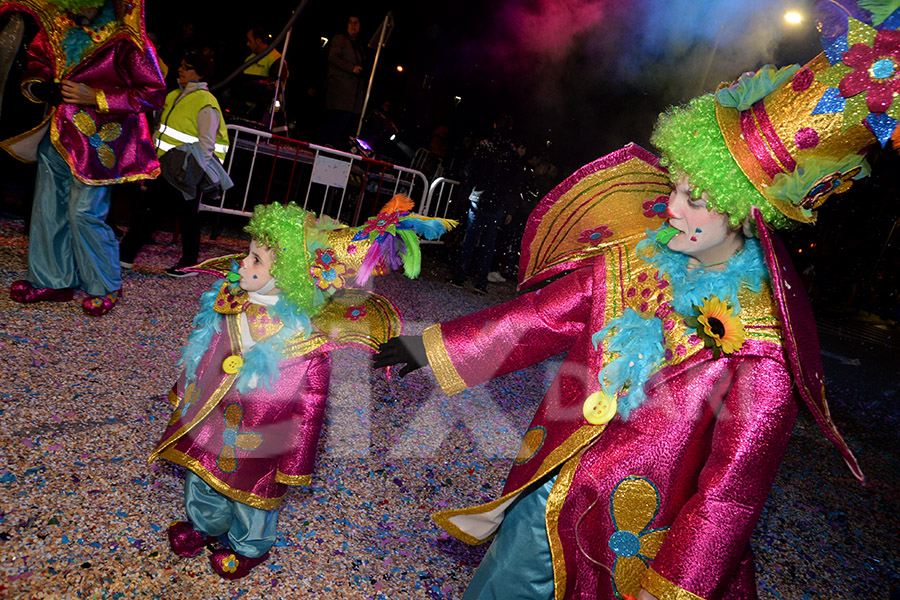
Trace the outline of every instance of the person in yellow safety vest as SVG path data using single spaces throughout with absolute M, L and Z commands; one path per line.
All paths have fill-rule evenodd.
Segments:
M 182 60 L 178 70 L 179 89 L 171 91 L 166 98 L 155 140 L 158 157 L 174 148 L 187 146 L 204 171 L 221 166 L 212 162 L 224 160 L 229 147 L 227 130 L 218 101 L 208 89 L 205 79 L 212 71 L 212 60 L 202 53 L 188 53 Z M 177 264 L 165 271 L 171 277 L 185 277 L 197 274 L 180 270 L 198 263 L 200 233 L 198 211 L 200 196 L 199 190 L 190 198 L 177 192 L 161 178 L 150 183 L 141 200 L 132 211 L 132 223 L 120 246 L 120 261 L 123 268 L 131 268 L 139 251 L 151 238 L 163 210 L 169 207 L 181 226 L 182 255 Z
M 252 65 L 246 68 L 243 72 L 244 74 L 258 77 L 277 78 L 279 74 L 279 69 L 284 64 L 282 60 L 282 55 L 277 49 L 273 49 L 268 54 Z M 261 26 L 256 26 L 246 32 L 247 41 L 246 43 L 251 53 L 244 62 L 248 61 L 268 48 L 271 37 Z M 287 76 L 287 68 L 285 64 L 281 75 L 284 80 Z

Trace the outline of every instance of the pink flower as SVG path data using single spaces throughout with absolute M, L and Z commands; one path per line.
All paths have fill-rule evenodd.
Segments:
M 389 227 L 396 226 L 399 222 L 399 213 L 395 212 L 390 213 L 382 213 L 368 219 L 362 230 L 363 235 L 368 235 L 375 230 L 379 235 L 384 233 Z
M 669 197 L 666 195 L 658 195 L 655 199 L 642 202 L 643 214 L 646 217 L 651 218 L 655 216 L 664 219 L 668 218 L 668 207 Z
M 900 93 L 900 37 L 900 31 L 882 30 L 877 32 L 871 47 L 861 43 L 854 44 L 842 57 L 843 63 L 855 69 L 842 78 L 838 86 L 843 97 L 848 98 L 866 91 L 866 104 L 870 112 L 877 113 L 886 112 L 893 102 L 896 94 Z
M 366 310 L 364 306 L 350 306 L 344 314 L 344 318 L 354 322 L 359 320 L 367 316 Z
M 613 231 L 609 229 L 607 225 L 601 225 L 592 229 L 583 230 L 580 234 L 578 240 L 581 243 L 586 243 L 592 245 L 598 245 L 605 239 L 613 235 Z

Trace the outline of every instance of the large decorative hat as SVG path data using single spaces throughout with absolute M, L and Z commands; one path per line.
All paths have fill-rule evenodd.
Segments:
M 275 251 L 275 258 L 271 271 L 277 285 L 288 300 L 309 316 L 316 314 L 335 293 L 350 288 L 365 286 L 372 275 L 380 275 L 401 267 L 409 278 L 419 275 L 421 264 L 419 236 L 434 240 L 456 225 L 456 221 L 425 217 L 411 212 L 414 204 L 407 196 L 397 195 L 375 215 L 357 227 L 348 227 L 327 218 L 317 219 L 315 215 L 291 202 L 285 205 L 277 203 L 257 206 L 245 230 L 256 241 Z M 188 270 L 210 273 L 237 281 L 239 277 L 230 266 L 245 255 L 239 254 L 212 259 Z
M 662 153 L 661 163 L 674 173 L 687 172 L 698 193 L 706 190 L 715 209 L 730 214 L 733 225 L 749 215 L 753 206 L 758 207 L 768 224 L 782 228 L 791 222 L 814 223 L 816 210 L 832 194 L 848 190 L 853 181 L 870 173 L 864 155 L 875 142 L 885 145 L 897 127 L 900 112 L 900 14 L 896 0 L 890 17 L 878 12 L 869 1 L 871 12 L 863 11 L 869 23 L 845 15 L 846 31 L 825 41 L 826 50 L 803 67 L 793 66 L 779 69 L 769 66 L 744 76 L 731 86 L 723 86 L 714 94 L 706 94 L 661 115 L 651 140 Z

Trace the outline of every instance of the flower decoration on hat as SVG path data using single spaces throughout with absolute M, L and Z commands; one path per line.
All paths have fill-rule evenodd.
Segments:
M 335 289 L 335 290 L 345 288 L 345 277 L 354 273 L 347 269 L 346 265 L 340 262 L 335 255 L 335 250 L 331 248 L 324 249 L 319 247 L 316 251 L 316 256 L 315 261 L 311 269 L 311 273 L 315 281 L 318 288 L 322 290 Z
M 731 354 L 741 348 L 745 339 L 745 332 L 739 316 L 739 312 L 716 296 L 712 296 L 703 299 L 700 306 L 693 306 L 697 316 L 686 316 L 684 320 L 686 325 L 695 329 L 707 348 L 711 349 L 715 358 L 719 358 L 722 353 Z
M 894 30 L 896 19 L 889 18 L 877 28 L 850 17 L 846 34 L 836 38 L 824 52 L 832 66 L 817 76 L 817 80 L 829 87 L 812 114 L 843 113 L 843 126 L 844 131 L 864 120 L 884 147 L 900 121 L 900 36 L 900 31 Z

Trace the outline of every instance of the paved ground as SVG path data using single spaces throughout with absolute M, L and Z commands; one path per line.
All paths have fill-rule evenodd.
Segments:
M 167 279 L 161 271 L 175 262 L 179 250 L 163 235 L 139 257 L 137 268 L 126 278 L 124 298 L 114 312 L 100 319 L 85 317 L 77 303 L 21 306 L 0 295 L 0 354 L 3 364 L 0 389 L 0 598 L 47 598 L 459 598 L 483 552 L 448 538 L 428 518 L 435 509 L 496 496 L 523 432 L 558 362 L 554 360 L 447 399 L 426 370 L 391 383 L 372 371 L 365 356 L 351 351 L 335 352 L 332 394 L 312 488 L 291 491 L 280 518 L 278 542 L 272 559 L 244 580 L 226 584 L 210 571 L 205 558 L 177 559 L 167 550 L 164 527 L 181 516 L 181 474 L 175 467 L 147 465 L 146 456 L 163 429 L 169 411 L 163 397 L 177 374 L 174 362 L 187 334 L 199 295 L 212 281 L 204 276 L 182 280 Z M 762 599 L 886 598 L 891 585 L 900 582 L 900 489 L 896 328 L 863 315 L 829 314 L 821 329 L 832 412 L 870 479 L 868 486 L 858 486 L 804 409 L 753 542 L 759 561 L 759 586 Z M 487 298 L 445 286 L 444 251 L 426 247 L 424 275 L 414 283 L 394 275 L 378 279 L 375 289 L 397 300 L 411 331 L 494 304 L 516 294 L 511 284 L 492 285 Z M 0 219 L 0 291 L 24 275 L 27 244 L 21 219 Z M 203 258 L 242 250 L 245 244 L 235 232 L 203 245 Z

